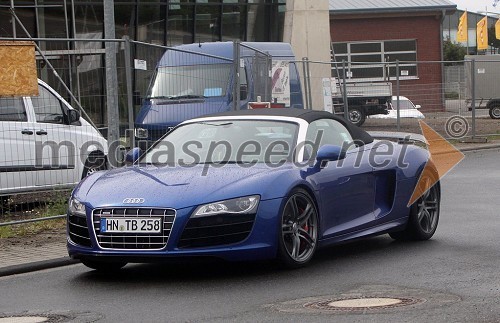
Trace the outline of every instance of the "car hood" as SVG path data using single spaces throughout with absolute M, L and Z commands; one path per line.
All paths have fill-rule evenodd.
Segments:
M 262 200 L 283 197 L 288 191 L 289 182 L 293 182 L 294 176 L 289 175 L 301 173 L 291 164 L 287 164 L 277 168 L 272 168 L 265 165 L 254 165 L 253 167 L 245 168 L 238 165 L 226 165 L 217 168 L 206 165 L 199 165 L 192 167 L 158 167 L 154 166 L 140 167 L 126 167 L 94 174 L 90 176 L 80 183 L 74 191 L 74 196 L 91 208 L 100 207 L 113 207 L 122 206 L 125 198 L 143 198 L 145 202 L 139 206 L 146 207 L 170 207 L 178 209 L 215 201 L 256 194 L 260 195 Z

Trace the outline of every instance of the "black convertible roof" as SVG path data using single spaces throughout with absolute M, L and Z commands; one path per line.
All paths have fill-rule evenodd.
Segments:
M 367 144 L 373 142 L 373 137 L 362 129 L 345 120 L 344 118 L 332 114 L 332 113 L 324 111 L 309 110 L 294 108 L 270 108 L 272 109 L 263 108 L 261 109 L 250 109 L 231 111 L 208 115 L 202 117 L 231 116 L 266 116 L 289 117 L 300 118 L 310 123 L 319 119 L 333 119 L 343 124 L 350 132 L 354 140 Z

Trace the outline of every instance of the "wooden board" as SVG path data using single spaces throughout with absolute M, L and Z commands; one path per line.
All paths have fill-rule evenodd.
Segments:
M 0 97 L 29 96 L 38 96 L 38 91 L 37 74 L 35 56 L 35 47 L 33 43 L 29 41 L 0 41 Z

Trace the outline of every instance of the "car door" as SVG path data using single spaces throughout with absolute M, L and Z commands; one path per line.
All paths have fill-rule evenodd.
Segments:
M 39 84 L 39 96 L 30 98 L 36 120 L 35 125 L 35 148 L 37 156 L 38 167 L 45 171 L 39 173 L 37 179 L 37 185 L 42 187 L 63 186 L 70 186 L 77 182 L 80 178 L 75 168 L 78 160 L 77 149 L 75 144 L 78 140 L 76 131 L 72 131 L 71 126 L 67 124 L 67 119 L 65 111 L 65 105 L 59 96 L 50 88 L 42 84 Z
M 347 149 L 345 158 L 337 162 L 330 162 L 322 169 L 312 176 L 319 190 L 321 202 L 321 233 L 324 238 L 351 232 L 361 229 L 374 221 L 375 178 L 369 162 L 369 146 L 357 147 L 352 145 Z M 319 146 L 327 144 L 347 147 L 353 140 L 348 130 L 339 121 L 328 119 L 323 119 L 311 122 L 307 135 L 308 140 L 313 140 L 318 133 L 323 133 Z
M 24 191 L 32 189 L 35 185 L 37 176 L 35 154 L 35 144 L 33 116 L 26 108 L 26 103 L 24 98 L 0 98 L 0 194 Z

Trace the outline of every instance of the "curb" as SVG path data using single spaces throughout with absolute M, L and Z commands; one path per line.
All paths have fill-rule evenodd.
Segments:
M 500 148 L 500 144 L 494 144 L 492 145 L 486 146 L 472 147 L 468 147 L 460 148 L 458 149 L 462 152 L 479 151 L 482 150 L 495 149 Z
M 72 259 L 68 256 L 69 257 L 65 257 L 53 259 L 34 262 L 23 264 L 16 265 L 0 268 L 0 277 L 8 276 L 12 275 L 25 273 L 47 269 L 70 265 L 75 264 L 80 262 L 78 260 Z

